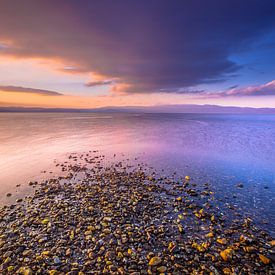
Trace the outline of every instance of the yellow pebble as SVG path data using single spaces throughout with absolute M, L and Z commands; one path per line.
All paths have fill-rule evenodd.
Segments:
M 223 271 L 224 274 L 227 275 L 231 275 L 232 273 L 230 269 L 228 268 L 224 268 Z
M 47 225 L 49 223 L 49 219 L 47 218 L 44 219 L 40 222 L 44 225 Z
M 265 264 L 269 264 L 270 263 L 270 259 L 265 256 L 261 254 L 259 254 L 259 257 L 261 261 Z
M 4 264 L 8 264 L 7 263 L 11 262 L 11 258 L 9 257 L 7 257 L 4 262 Z
M 168 249 L 170 252 L 175 248 L 176 244 L 174 242 L 170 242 L 168 246 Z
M 43 256 L 47 256 L 46 257 L 50 255 L 50 251 L 44 251 L 40 254 Z
M 149 262 L 149 266 L 155 266 L 160 264 L 162 260 L 161 259 L 160 257 L 155 256 L 154 258 L 153 256 Z
M 117 256 L 120 258 L 123 258 L 123 253 L 122 252 L 118 252 Z
M 208 232 L 210 233 L 206 234 L 206 237 L 210 238 L 214 237 L 214 233 L 212 232 Z
M 14 270 L 14 266 L 10 266 L 7 268 L 8 272 L 12 272 Z
M 28 275 L 32 275 L 32 270 L 30 268 L 26 267 L 21 267 L 19 270 L 19 274 Z
M 184 233 L 184 229 L 182 225 L 179 224 L 178 227 L 178 229 L 180 233 Z
M 229 248 L 226 249 L 220 252 L 220 256 L 222 257 L 224 261 L 227 261 L 231 259 L 233 254 L 233 250 Z
M 249 253 L 255 251 L 256 250 L 255 247 L 251 246 L 245 246 L 247 247 L 243 247 L 243 249 L 244 251 Z
M 165 266 L 159 266 L 161 267 L 157 268 L 157 271 L 161 273 L 165 273 L 167 269 Z
M 226 245 L 227 244 L 227 240 L 224 238 L 218 238 L 217 241 L 219 244 Z

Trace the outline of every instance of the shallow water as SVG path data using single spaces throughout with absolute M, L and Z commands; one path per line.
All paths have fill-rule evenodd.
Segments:
M 274 234 L 273 226 L 275 219 L 274 206 L 275 182 L 275 115 L 229 115 L 207 114 L 117 114 L 47 113 L 0 113 L 0 187 L 1 203 L 5 204 L 30 191 L 26 184 L 29 180 L 38 180 L 49 175 L 40 172 L 45 170 L 52 171 L 54 175 L 58 175 L 54 162 L 56 160 L 61 161 L 72 152 L 84 152 L 96 150 L 107 155 L 111 161 L 114 153 L 119 158 L 130 158 L 130 162 L 134 162 L 135 157 L 159 169 L 164 169 L 163 173 L 168 174 L 175 171 L 179 174 L 191 176 L 194 182 L 199 184 L 208 182 L 224 201 L 243 207 L 244 214 L 251 216 L 264 228 Z M 238 183 L 242 183 L 244 187 L 240 188 L 235 187 Z M 8 192 L 14 195 L 10 198 L 5 197 Z M 16 184 L 21 184 L 21 188 L 16 188 Z

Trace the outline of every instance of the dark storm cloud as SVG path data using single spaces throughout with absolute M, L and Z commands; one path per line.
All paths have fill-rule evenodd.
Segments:
M 81 71 L 93 72 L 108 79 L 114 78 L 119 79 L 118 87 L 114 87 L 114 91 L 123 89 L 127 92 L 149 93 L 163 90 L 171 92 L 190 87 L 200 84 L 223 80 L 237 71 L 241 67 L 229 59 L 230 55 L 236 52 L 245 51 L 250 43 L 260 38 L 275 27 L 275 0 L 208 0 L 178 0 L 145 0 L 122 1 L 94 0 L 90 1 L 56 0 L 39 1 L 33 0 L 10 1 L 0 0 L 0 43 L 8 41 L 10 47 L 1 48 L 0 53 L 26 57 L 39 56 L 59 59 L 67 61 Z M 120 88 L 120 83 L 128 84 Z
M 11 92 L 28 93 L 37 94 L 41 95 L 54 96 L 59 96 L 64 94 L 59 93 L 59 92 L 47 90 L 41 89 L 32 88 L 16 86 L 8 86 L 0 85 L 0 92 Z

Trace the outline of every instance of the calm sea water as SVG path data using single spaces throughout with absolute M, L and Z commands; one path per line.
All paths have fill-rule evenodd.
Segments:
M 274 206 L 275 182 L 275 115 L 229 115 L 207 114 L 107 114 L 51 113 L 0 113 L 0 185 L 1 205 L 29 191 L 26 183 L 30 180 L 40 179 L 49 175 L 41 174 L 42 170 L 54 171 L 54 160 L 62 161 L 70 153 L 75 152 L 79 153 L 94 150 L 98 150 L 110 157 L 116 153 L 118 157 L 133 159 L 138 156 L 138 161 L 143 161 L 159 169 L 164 169 L 164 173 L 176 172 L 183 175 L 190 175 L 197 184 L 209 182 L 220 196 L 229 202 L 242 207 L 245 214 L 252 216 L 266 229 L 274 233 L 272 226 L 275 220 Z M 241 188 L 235 187 L 239 182 L 245 186 Z M 14 195 L 10 198 L 5 197 L 8 192 Z M 21 184 L 21 188 L 16 188 L 16 184 Z

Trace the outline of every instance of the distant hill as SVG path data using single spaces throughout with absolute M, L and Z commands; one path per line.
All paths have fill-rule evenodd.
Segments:
M 88 109 L 62 108 L 47 108 L 25 107 L 0 107 L 0 112 L 76 112 L 81 113 L 85 112 L 98 113 L 98 112 L 103 113 L 214 113 L 249 114 L 275 114 L 275 108 L 263 108 L 241 107 L 209 105 L 182 104 L 181 104 L 176 105 L 169 105 L 147 106 L 139 106 L 107 107 Z
M 229 107 L 214 105 L 206 105 L 184 104 L 177 105 L 169 105 L 149 106 L 145 107 L 143 106 L 134 107 L 136 106 L 118 107 L 107 107 L 95 109 L 95 111 L 100 112 L 134 112 L 141 113 L 139 112 L 146 113 L 246 113 L 271 114 L 275 114 L 275 108 L 262 108 L 240 107 Z

